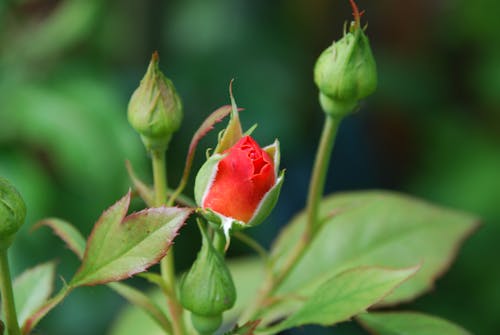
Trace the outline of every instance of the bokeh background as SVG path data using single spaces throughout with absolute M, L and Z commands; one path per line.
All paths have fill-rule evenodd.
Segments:
M 262 145 L 279 138 L 282 145 L 282 162 L 288 173 L 280 201 L 268 223 L 251 232 L 268 247 L 284 223 L 303 206 L 309 176 L 323 117 L 317 102 L 317 92 L 312 80 L 312 68 L 319 53 L 342 34 L 343 23 L 352 14 L 347 0 L 274 1 L 258 0 L 181 0 L 172 1 L 96 0 L 0 0 L 0 174 L 13 182 L 25 197 L 29 210 L 28 219 L 11 252 L 14 273 L 54 258 L 59 259 L 58 274 L 68 279 L 76 268 L 78 260 L 47 230 L 29 231 L 34 222 L 48 216 L 58 216 L 76 224 L 86 235 L 103 210 L 124 194 L 130 185 L 123 162 L 128 158 L 142 178 L 151 180 L 147 157 L 138 138 L 126 121 L 127 100 L 144 73 L 152 51 L 160 51 L 162 69 L 174 82 L 185 105 L 185 120 L 168 153 L 169 181 L 175 186 L 182 170 L 186 150 L 193 132 L 211 111 L 228 102 L 228 82 L 234 77 L 237 103 L 246 109 L 241 116 L 246 127 L 259 123 L 255 136 Z M 465 243 L 450 271 L 436 282 L 436 289 L 406 307 L 433 313 L 459 323 L 476 334 L 498 334 L 500 330 L 500 35 L 498 31 L 498 0 L 378 0 L 357 2 L 363 10 L 379 72 L 379 89 L 356 114 L 347 118 L 340 128 L 327 185 L 328 191 L 380 188 L 403 191 L 437 203 L 479 214 L 483 221 L 482 227 Z M 104 334 L 125 302 L 105 288 L 84 288 L 75 292 L 41 324 L 40 334 Z M 185 270 L 196 253 L 195 230 L 187 226 L 178 244 L 178 267 Z M 359 329 L 350 325 L 328 330 L 304 331 L 300 333 L 359 334 Z M 215 131 L 202 141 L 194 168 L 201 166 L 204 149 L 214 144 Z M 245 248 L 236 246 L 232 257 L 248 252 Z

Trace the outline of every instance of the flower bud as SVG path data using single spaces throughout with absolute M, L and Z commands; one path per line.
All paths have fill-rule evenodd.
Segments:
M 128 119 L 133 128 L 140 134 L 145 145 L 148 150 L 163 150 L 167 147 L 172 135 L 180 126 L 182 119 L 182 104 L 180 99 L 173 84 L 159 69 L 159 57 L 157 51 L 153 55 L 146 73 L 140 84 L 131 97 L 128 107 Z
M 202 242 L 202 247 L 193 265 L 187 274 L 183 278 L 180 287 L 180 299 L 181 303 L 184 307 L 192 312 L 192 318 L 193 326 L 202 334 L 211 334 L 220 327 L 222 320 L 222 313 L 232 307 L 236 300 L 236 291 L 231 274 L 228 269 L 220 252 L 215 249 L 206 235 L 201 228 L 203 237 Z
M 278 177 L 279 163 L 279 141 L 263 149 L 249 136 L 244 136 L 230 148 L 220 154 L 215 154 L 210 157 L 198 172 L 195 183 L 195 198 L 208 220 L 221 224 L 227 240 L 229 236 L 229 231 L 235 223 L 238 228 L 257 225 L 263 221 L 270 213 L 277 201 L 283 180 L 283 172 Z
M 0 177 L 0 250 L 6 250 L 11 244 L 15 234 L 23 224 L 26 216 L 26 206 L 20 194 L 7 180 Z
M 354 4 L 356 20 L 351 24 L 350 31 L 343 36 L 339 41 L 335 42 L 320 55 L 316 63 L 314 70 L 314 80 L 320 91 L 320 102 L 324 111 L 332 115 L 341 117 L 353 110 L 357 103 L 361 100 L 374 92 L 377 84 L 377 74 L 375 61 L 370 47 L 368 39 L 360 25 L 359 19 L 360 15 Z

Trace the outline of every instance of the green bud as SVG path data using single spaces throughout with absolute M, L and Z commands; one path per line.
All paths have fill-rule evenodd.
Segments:
M 236 290 L 230 273 L 224 261 L 223 255 L 215 249 L 203 230 L 201 228 L 203 237 L 201 249 L 197 256 L 197 258 L 190 270 L 183 278 L 180 287 L 180 301 L 184 307 L 192 312 L 192 318 L 193 326 L 202 334 L 211 334 L 220 327 L 222 320 L 222 313 L 230 308 L 234 305 L 236 298 Z
M 316 63 L 314 70 L 314 80 L 320 91 L 320 102 L 324 111 L 334 116 L 343 116 L 352 111 L 354 106 L 362 99 L 370 95 L 375 91 L 377 84 L 377 74 L 375 61 L 370 47 L 368 39 L 363 30 L 359 24 L 359 12 L 356 21 L 351 24 L 350 31 L 343 36 L 339 41 L 335 42 L 320 55 Z
M 15 234 L 25 221 L 26 213 L 26 206 L 20 194 L 7 180 L 0 177 L 0 250 L 6 250 L 11 244 Z
M 163 150 L 167 147 L 172 135 L 180 126 L 182 119 L 182 104 L 180 99 L 173 84 L 159 69 L 159 57 L 157 52 L 154 52 L 146 73 L 140 84 L 131 97 L 128 107 L 128 119 L 133 128 L 140 134 L 145 145 L 148 150 Z

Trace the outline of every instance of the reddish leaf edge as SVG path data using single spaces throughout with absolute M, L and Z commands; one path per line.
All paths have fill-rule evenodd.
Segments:
M 30 334 L 32 330 L 39 322 L 42 318 L 46 315 L 62 301 L 73 289 L 73 288 L 65 284 L 58 294 L 50 299 L 34 313 L 28 318 L 22 326 L 21 331 L 22 335 L 26 335 Z
M 448 206 L 441 205 L 416 196 L 401 192 L 378 189 L 367 189 L 369 190 L 336 192 L 324 196 L 322 200 L 329 198 L 347 195 L 372 193 L 382 195 L 388 195 L 397 196 L 412 200 L 430 206 L 445 210 L 449 210 L 476 218 L 470 222 L 470 228 L 464 232 L 462 236 L 456 242 L 446 262 L 427 283 L 428 287 L 410 297 L 392 302 L 387 302 L 381 301 L 373 307 L 378 308 L 392 307 L 410 302 L 432 291 L 435 287 L 435 282 L 445 274 L 451 267 L 453 263 L 457 258 L 462 246 L 469 237 L 482 227 L 482 221 L 473 214 L 461 211 Z M 360 206 L 365 206 L 378 199 L 371 199 L 367 202 L 353 202 L 346 206 L 341 207 L 327 213 L 323 217 L 319 218 L 320 222 L 318 232 L 319 233 L 325 222 L 333 217 L 353 208 Z M 273 264 L 275 255 L 273 252 L 275 247 L 282 243 L 282 239 L 286 237 L 287 230 L 292 230 L 291 225 L 285 225 L 281 230 L 271 245 L 270 258 L 271 265 Z M 302 209 L 293 216 L 289 222 L 295 222 L 305 215 Z
M 434 290 L 436 285 L 436 281 L 442 277 L 448 272 L 452 265 L 458 257 L 460 251 L 468 238 L 481 228 L 482 224 L 481 220 L 472 214 L 449 207 L 434 203 L 427 200 L 408 194 L 396 191 L 378 190 L 366 190 L 362 192 L 379 192 L 384 195 L 394 195 L 403 197 L 415 201 L 440 209 L 464 214 L 476 218 L 470 222 L 470 226 L 455 243 L 446 261 L 439 270 L 427 281 L 428 287 L 417 293 L 407 298 L 392 302 L 384 302 L 383 300 L 373 306 L 375 311 L 378 308 L 394 307 L 403 304 L 408 303 Z M 422 265 L 426 260 L 421 260 Z M 344 192 L 348 194 L 352 192 Z
M 417 315 L 423 316 L 434 319 L 449 322 L 453 324 L 453 325 L 462 329 L 466 333 L 472 335 L 469 331 L 460 325 L 452 321 L 447 319 L 440 316 L 430 314 L 419 311 L 409 310 L 399 310 L 395 311 L 374 311 L 378 314 L 405 314 L 409 313 Z M 371 328 L 364 322 L 359 318 L 360 312 L 355 318 L 356 322 L 365 330 L 370 334 L 375 335 L 380 335 L 375 330 Z
M 55 218 L 46 218 L 34 224 L 31 229 L 33 231 L 38 229 L 43 226 L 49 227 L 57 237 L 58 236 L 66 245 L 80 260 L 83 258 L 84 252 L 77 247 L 64 233 L 58 226 L 53 223 L 53 220 L 59 220 L 69 225 L 71 224 L 61 219 Z M 74 226 L 70 226 L 77 232 L 81 234 Z M 81 237 L 85 240 L 82 234 Z
M 122 275 L 110 277 L 109 280 L 98 280 L 81 283 L 72 279 L 68 285 L 73 288 L 84 286 L 91 286 L 100 285 L 123 280 L 129 278 L 138 273 L 143 272 L 160 261 L 165 256 L 172 245 L 175 237 L 179 235 L 178 232 L 186 223 L 187 219 L 194 210 L 190 208 L 170 207 L 164 206 L 153 208 L 148 208 L 131 214 L 126 216 L 130 203 L 131 193 L 130 188 L 126 195 L 124 196 L 109 208 L 105 210 L 95 225 L 87 241 L 87 246 L 82 260 L 82 264 L 73 277 L 75 279 L 83 268 L 84 263 L 87 257 L 90 243 L 94 237 L 94 234 L 98 227 L 103 224 L 107 214 L 113 209 L 122 205 L 123 207 L 121 215 L 120 224 L 123 224 L 133 218 L 153 212 L 171 211 L 175 209 L 184 211 L 184 215 L 182 222 L 176 230 L 171 239 L 167 239 L 166 242 L 167 247 L 162 250 L 151 262 L 148 262 L 143 266 L 126 273 Z

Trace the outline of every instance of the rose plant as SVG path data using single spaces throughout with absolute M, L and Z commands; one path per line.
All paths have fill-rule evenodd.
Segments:
M 360 101 L 374 92 L 377 82 L 376 65 L 357 5 L 351 0 L 354 18 L 344 36 L 321 53 L 314 70 L 314 78 L 319 90 L 319 102 L 325 113 L 325 122 L 313 168 L 305 210 L 297 215 L 280 234 L 269 252 L 244 233 L 244 229 L 263 223 L 277 203 L 285 172 L 280 170 L 280 150 L 278 141 L 262 148 L 252 136 L 253 128 L 244 133 L 230 84 L 231 105 L 223 106 L 208 116 L 194 135 L 189 147 L 183 174 L 176 189 L 167 188 L 165 155 L 173 135 L 179 128 L 183 115 L 181 100 L 172 82 L 160 71 L 158 54 L 154 53 L 145 75 L 129 103 L 128 118 L 131 125 L 139 134 L 152 161 L 153 187 L 136 177 L 131 165 L 127 164 L 133 188 L 101 215 L 87 240 L 69 222 L 54 218 L 44 219 L 35 226 L 49 226 L 82 261 L 71 280 L 65 281 L 57 294 L 51 292 L 56 270 L 53 262 L 42 264 L 23 273 L 12 285 L 6 253 L 25 217 L 26 208 L 20 195 L 8 181 L 0 178 L 0 284 L 2 303 L 0 334 L 27 335 L 39 329 L 39 321 L 75 289 L 83 286 L 106 285 L 135 306 L 118 319 L 111 331 L 112 335 L 147 334 L 225 334 L 230 335 L 275 334 L 288 329 L 311 324 L 329 326 L 354 319 L 374 334 L 467 334 L 466 330 L 441 318 L 415 312 L 386 312 L 378 309 L 408 301 L 428 291 L 436 278 L 446 270 L 460 244 L 476 226 L 477 219 L 472 215 L 436 206 L 409 196 L 387 191 L 365 191 L 344 193 L 323 197 L 326 174 L 337 130 L 342 120 L 358 108 Z M 198 226 L 202 241 L 197 258 L 185 273 L 177 273 L 174 266 L 173 241 L 189 219 Z M 195 177 L 194 200 L 183 193 L 190 175 L 194 156 L 200 139 L 228 114 L 229 121 Z M 233 238 L 237 238 L 255 249 L 260 256 L 227 261 L 225 256 Z M 157 288 L 145 293 L 124 280 L 132 276 L 142 278 Z M 131 198 L 137 195 L 142 198 L 147 208 L 128 215 Z M 148 318 L 137 322 L 136 310 L 144 311 Z M 151 266 L 160 262 L 160 272 L 151 271 Z

